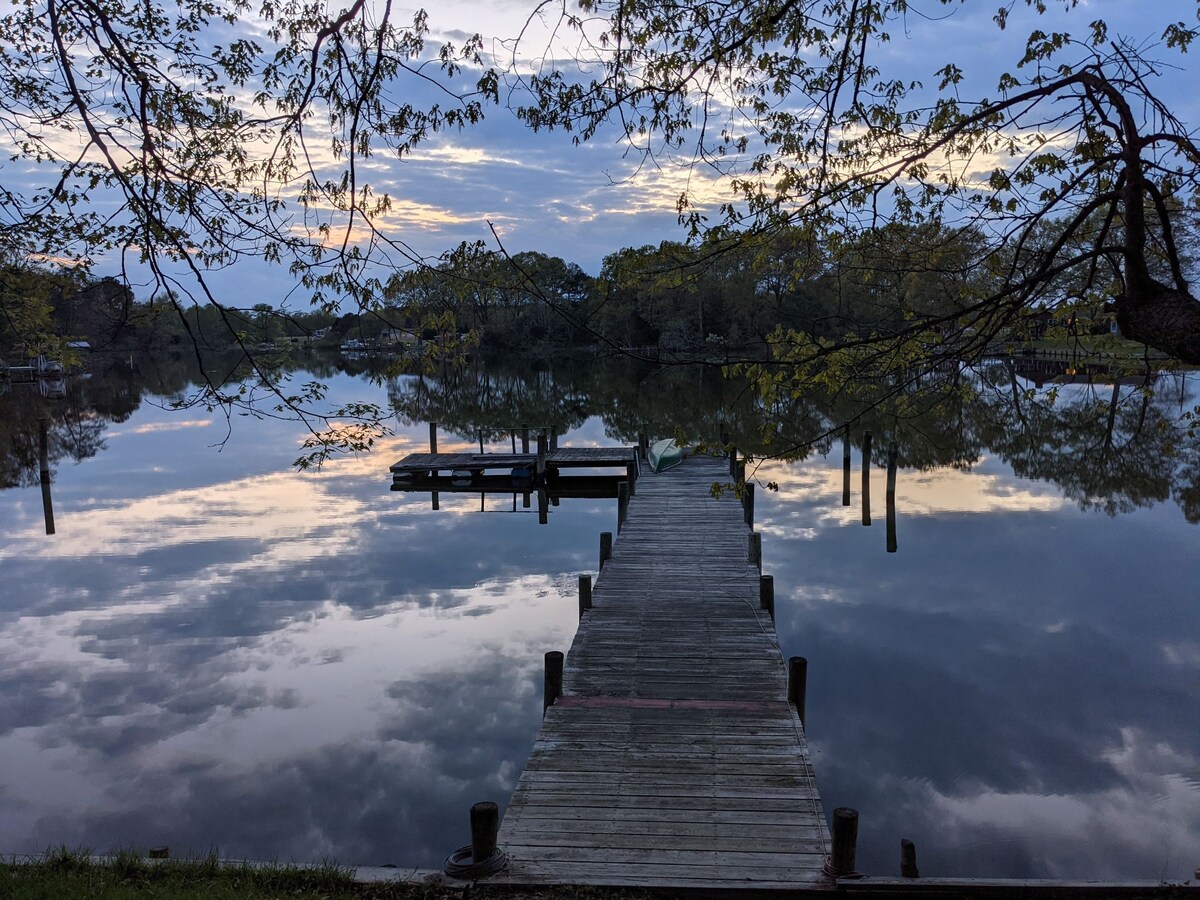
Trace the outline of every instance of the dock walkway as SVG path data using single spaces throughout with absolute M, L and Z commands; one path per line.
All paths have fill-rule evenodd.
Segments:
M 751 888 L 760 890 L 834 887 L 822 870 L 829 852 L 829 837 L 797 709 L 788 702 L 785 668 L 770 615 L 759 608 L 760 572 L 748 557 L 749 533 L 740 503 L 733 496 L 711 497 L 711 483 L 728 480 L 726 460 L 695 456 L 668 473 L 641 477 L 610 559 L 603 567 L 566 659 L 562 696 L 551 706 L 504 817 L 498 841 L 511 860 L 507 872 L 488 881 L 518 884 L 603 884 L 689 889 Z

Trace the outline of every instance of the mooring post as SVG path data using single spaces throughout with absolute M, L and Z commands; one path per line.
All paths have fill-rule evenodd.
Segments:
M 551 427 L 549 441 L 550 443 L 549 448 L 551 452 L 557 451 L 558 447 L 558 433 L 556 427 Z
M 862 488 L 862 525 L 867 526 L 871 525 L 870 498 L 870 479 L 872 435 L 870 431 L 865 431 L 863 438 L 861 484 Z
M 602 570 L 605 564 L 612 556 L 612 552 L 613 536 L 611 532 L 602 532 L 600 536 L 599 569 Z
M 852 808 L 840 807 L 833 810 L 831 870 L 835 878 L 856 874 L 856 846 L 858 826 L 858 812 Z
M 522 454 L 529 454 L 529 426 L 526 424 L 521 424 L 521 438 Z
M 440 509 L 439 502 L 439 492 L 435 490 L 431 492 L 431 506 L 432 510 L 437 511 Z
M 842 501 L 842 506 L 850 506 L 851 502 L 850 490 L 851 474 L 851 454 L 850 427 L 848 424 L 843 431 L 843 468 Z
M 45 533 L 49 535 L 54 535 L 56 531 L 54 517 L 51 488 L 51 477 L 49 459 L 48 419 L 43 417 L 39 419 L 39 476 L 43 505 Z
M 539 524 L 543 525 L 548 524 L 549 498 L 548 492 L 545 485 L 543 484 L 538 487 L 537 493 L 538 497 L 538 508 Z
M 434 454 L 438 453 L 437 444 L 437 423 L 432 421 L 429 424 L 429 453 Z
M 746 480 L 746 465 L 745 460 L 738 460 L 734 467 L 734 479 L 737 484 L 744 484 Z
M 592 578 L 590 574 L 579 575 L 578 582 L 579 604 L 579 614 L 581 619 L 585 612 L 592 608 Z
M 760 603 L 761 609 L 766 610 L 774 621 L 775 618 L 775 606 L 774 583 L 773 576 L 767 575 L 760 575 Z
M 749 483 L 744 485 L 743 501 L 745 522 L 748 527 L 753 528 L 754 522 L 754 483 Z
M 761 574 L 762 564 L 762 533 L 754 532 L 749 533 L 748 556 L 750 564 L 756 567 Z
M 895 492 L 896 483 L 898 450 L 896 442 L 889 443 L 887 459 L 886 502 L 886 532 L 887 552 L 892 553 L 897 552 Z
M 490 859 L 496 852 L 500 817 L 497 803 L 484 801 L 473 804 L 470 810 L 470 821 L 472 862 L 478 864 Z
M 738 474 L 738 453 L 736 447 L 731 445 L 729 448 L 729 467 L 730 477 L 737 480 Z
M 627 517 L 629 500 L 629 481 L 623 481 L 618 484 L 618 534 L 622 529 Z
M 564 666 L 564 654 L 560 651 L 549 651 L 545 653 L 544 696 L 543 714 L 557 699 L 562 694 Z
M 917 864 L 915 845 L 914 842 L 908 839 L 901 839 L 901 860 L 900 873 L 902 878 L 919 878 L 920 876 Z
M 484 432 L 483 428 L 478 429 L 479 447 L 480 455 L 483 455 L 485 451 L 484 448 Z
M 516 455 L 517 450 L 516 437 L 516 431 L 510 432 L 511 444 L 511 448 L 513 455 Z
M 805 657 L 794 656 L 789 658 L 788 675 L 788 701 L 796 707 L 798 716 L 802 724 L 805 724 L 806 708 L 807 668 L 808 662 Z
M 638 468 L 636 462 L 631 462 L 626 464 L 626 480 L 629 484 L 630 494 L 631 498 L 636 492 L 636 482 L 638 478 Z
M 546 467 L 547 441 L 545 433 L 543 432 L 537 436 L 537 449 L 536 472 L 539 479 L 545 475 Z

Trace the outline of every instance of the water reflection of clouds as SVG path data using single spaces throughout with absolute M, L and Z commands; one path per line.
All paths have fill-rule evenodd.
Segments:
M 841 460 L 777 469 L 781 494 L 764 493 L 757 509 L 767 570 L 774 575 L 783 650 L 809 657 L 809 737 L 826 804 L 856 806 L 862 815 L 861 869 L 894 872 L 894 846 L 902 836 L 915 839 L 927 874 L 1136 878 L 1187 877 L 1200 853 L 1200 781 L 1197 777 L 1200 711 L 1193 670 L 1186 667 L 1196 648 L 1179 635 L 1200 631 L 1200 612 L 1192 601 L 1200 564 L 1179 532 L 1168 527 L 1173 511 L 1160 507 L 1117 520 L 1078 510 L 1060 501 L 1025 504 L 1044 496 L 1042 487 L 993 468 L 973 496 L 957 486 L 981 474 L 934 470 L 920 476 L 932 483 L 922 515 L 910 514 L 904 486 L 913 476 L 901 470 L 898 491 L 900 553 L 884 554 L 882 477 L 875 482 L 875 525 L 859 525 L 857 467 L 852 482 L 855 506 L 841 512 Z M 823 522 L 814 535 L 793 523 Z

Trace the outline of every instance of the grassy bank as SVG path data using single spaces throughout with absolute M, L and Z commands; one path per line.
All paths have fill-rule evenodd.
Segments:
M 355 883 L 352 868 L 329 864 L 309 867 L 300 866 L 221 863 L 214 857 L 197 860 L 147 860 L 133 852 L 97 860 L 86 852 L 62 849 L 31 860 L 0 861 L 0 897 L 4 900 L 147 900 L 333 900 L 462 900 L 465 888 L 437 884 Z M 593 898 L 639 898 L 637 892 L 556 889 L 552 896 L 567 900 Z M 551 896 L 543 892 L 493 893 L 478 885 L 467 892 L 472 900 L 479 900 L 490 895 L 537 900 Z

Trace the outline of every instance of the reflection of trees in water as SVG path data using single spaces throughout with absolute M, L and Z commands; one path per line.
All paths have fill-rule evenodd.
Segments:
M 1053 482 L 1082 507 L 1116 514 L 1174 499 L 1190 522 L 1200 521 L 1200 446 L 1180 425 L 1188 402 L 1182 376 L 1167 376 L 1141 384 L 1051 385 L 1041 390 L 1024 387 L 1013 364 L 997 364 L 979 372 L 956 366 L 922 376 L 921 381 L 883 380 L 840 392 L 778 390 L 765 398 L 744 381 L 723 377 L 716 368 L 696 366 L 657 368 L 620 360 L 598 360 L 557 365 L 552 372 L 472 368 L 435 378 L 415 378 L 389 382 L 389 399 L 402 422 L 434 421 L 464 438 L 473 439 L 481 426 L 487 439 L 498 439 L 523 423 L 566 431 L 593 415 L 602 419 L 610 438 L 631 444 L 639 431 L 711 445 L 722 422 L 733 445 L 750 456 L 798 459 L 835 449 L 848 423 L 852 442 L 860 447 L 865 431 L 874 434 L 876 466 L 886 465 L 886 446 L 895 443 L 903 468 L 972 467 L 988 450 L 1008 462 L 1019 476 Z

